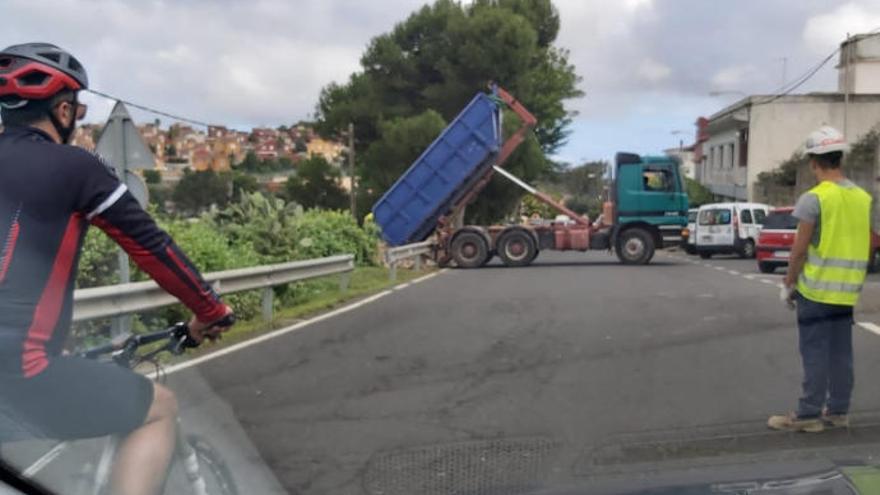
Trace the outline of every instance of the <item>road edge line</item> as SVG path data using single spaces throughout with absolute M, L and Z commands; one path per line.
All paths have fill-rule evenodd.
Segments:
M 319 322 L 359 308 L 393 293 L 394 289 L 388 289 L 356 302 L 300 322 L 267 333 L 195 358 L 164 368 L 162 373 L 166 375 L 180 371 L 226 355 L 239 350 L 273 339 Z

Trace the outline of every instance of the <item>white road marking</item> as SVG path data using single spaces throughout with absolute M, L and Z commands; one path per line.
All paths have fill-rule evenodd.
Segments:
M 744 278 L 748 280 L 755 280 L 755 276 L 753 275 L 743 275 L 743 279 Z
M 728 270 L 728 273 L 735 276 L 739 276 L 740 274 L 740 272 L 735 270 Z
M 713 268 L 719 271 L 725 271 L 725 268 L 724 268 L 720 266 L 716 266 Z
M 406 283 L 399 284 L 393 287 L 392 290 L 396 290 L 395 291 L 404 289 L 410 286 L 410 283 L 408 282 Z
M 760 279 L 760 282 L 765 284 L 769 284 L 772 285 L 773 283 L 772 281 L 765 279 Z
M 876 324 L 869 322 L 857 322 L 857 325 L 868 331 L 869 331 L 875 334 L 880 335 L 880 327 Z
M 393 290 L 386 290 L 357 302 L 301 322 L 268 333 L 230 346 L 190 360 L 165 368 L 164 373 L 169 374 L 192 367 L 237 351 L 263 342 L 290 333 L 319 322 L 354 310 L 371 303 L 393 293 Z
M 440 270 L 435 272 L 431 273 L 410 281 L 410 285 L 414 285 L 431 278 L 436 276 L 441 273 L 448 271 L 448 268 L 444 268 Z
M 378 300 L 392 293 L 400 288 L 424 281 L 447 270 L 443 269 L 416 279 L 406 284 L 402 284 L 392 289 L 383 291 L 351 304 L 294 324 L 230 346 L 184 362 L 164 368 L 163 373 L 169 374 L 199 365 L 206 362 L 283 335 L 300 330 L 311 325 L 354 310 Z M 152 377 L 154 373 L 146 375 Z

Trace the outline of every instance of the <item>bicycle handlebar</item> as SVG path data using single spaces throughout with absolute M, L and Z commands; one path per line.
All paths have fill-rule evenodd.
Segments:
M 200 344 L 193 339 L 189 332 L 189 326 L 183 322 L 179 322 L 163 330 L 144 334 L 133 335 L 129 334 L 114 338 L 110 343 L 89 349 L 78 354 L 82 357 L 92 359 L 119 351 L 123 351 L 125 360 L 131 357 L 138 348 L 146 345 L 168 339 L 168 344 L 158 351 L 168 351 L 176 355 L 182 354 L 185 349 L 198 347 Z M 230 327 L 236 322 L 235 314 L 229 314 L 209 326 Z

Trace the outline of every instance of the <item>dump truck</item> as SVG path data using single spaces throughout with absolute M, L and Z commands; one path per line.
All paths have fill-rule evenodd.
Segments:
M 595 250 L 613 251 L 623 264 L 648 264 L 657 249 L 686 241 L 688 202 L 677 161 L 669 157 L 645 157 L 630 153 L 617 153 L 606 188 L 606 196 L 601 215 L 594 220 L 577 213 L 503 169 L 504 164 L 537 124 L 535 117 L 506 90 L 493 84 L 489 93 L 480 92 L 375 204 L 371 211 L 386 243 L 396 246 L 432 239 L 435 260 L 442 266 L 453 264 L 461 268 L 482 267 L 496 255 L 508 266 L 530 265 L 542 250 L 580 251 Z M 475 199 L 496 173 L 502 175 L 559 213 L 554 221 L 488 226 L 463 224 L 465 207 Z M 519 129 L 505 139 L 502 130 L 502 115 L 506 107 L 522 121 Z

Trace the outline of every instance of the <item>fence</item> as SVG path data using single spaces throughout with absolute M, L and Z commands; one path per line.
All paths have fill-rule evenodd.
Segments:
M 332 275 L 340 274 L 340 290 L 345 291 L 348 287 L 354 266 L 354 255 L 340 255 L 330 257 L 216 272 L 204 274 L 205 280 L 212 285 L 215 291 L 220 294 L 226 294 L 250 290 L 262 289 L 262 317 L 267 321 L 273 318 L 273 287 L 299 281 Z M 120 318 L 132 313 L 159 308 L 176 303 L 177 299 L 167 293 L 154 282 L 148 281 L 77 290 L 74 295 L 73 321 L 83 321 L 106 317 Z

